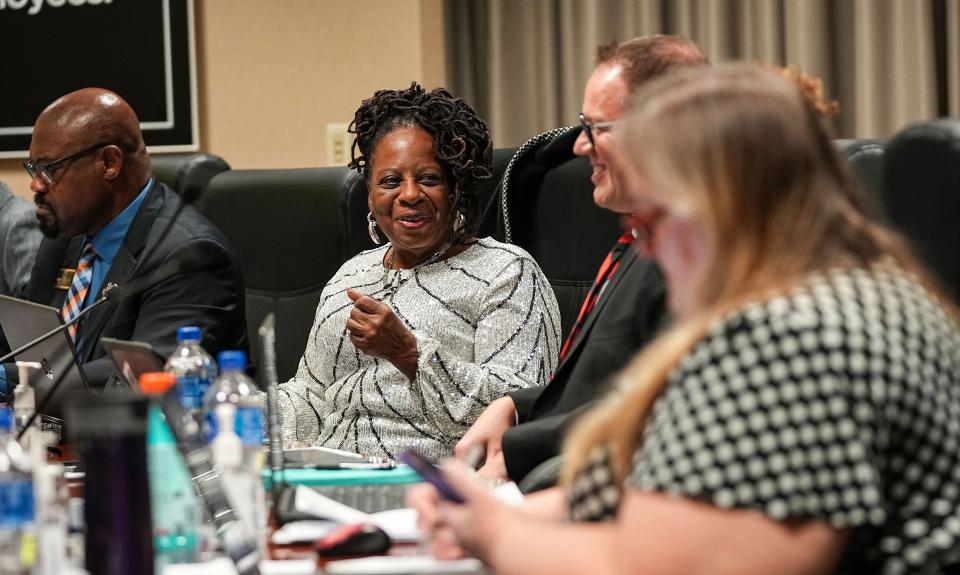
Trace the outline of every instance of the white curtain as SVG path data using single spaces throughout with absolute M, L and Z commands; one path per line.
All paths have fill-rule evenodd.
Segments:
M 908 124 L 941 115 L 960 115 L 960 0 L 446 0 L 446 27 L 448 74 L 451 90 L 469 100 L 490 123 L 496 146 L 515 146 L 540 131 L 574 123 L 597 45 L 647 34 L 664 33 L 683 35 L 698 43 L 713 62 L 745 60 L 800 66 L 806 73 L 823 78 L 827 95 L 842 104 L 835 126 L 838 137 L 885 138 Z

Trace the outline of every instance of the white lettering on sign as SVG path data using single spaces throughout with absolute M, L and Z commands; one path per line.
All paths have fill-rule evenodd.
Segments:
M 111 4 L 114 0 L 0 0 L 0 10 L 19 10 L 27 8 L 27 14 L 32 16 L 38 14 L 43 9 L 44 5 L 51 8 L 58 8 L 62 7 L 66 4 L 77 7 L 85 5 L 92 5 Z

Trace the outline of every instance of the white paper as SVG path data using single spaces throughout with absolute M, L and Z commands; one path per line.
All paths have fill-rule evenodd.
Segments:
M 417 519 L 417 512 L 412 508 L 402 508 L 400 509 L 388 510 L 375 513 L 371 515 L 372 522 L 386 532 L 390 537 L 393 542 L 418 542 L 422 539 L 422 535 L 416 525 Z
M 350 524 L 369 522 L 371 518 L 369 514 L 360 511 L 326 497 L 311 489 L 302 485 L 297 485 L 295 493 L 294 505 L 296 510 L 319 518 L 328 519 L 339 523 Z
M 371 523 L 385 531 L 394 542 L 418 542 L 422 536 L 416 526 L 417 513 L 411 508 L 407 508 L 384 511 L 372 514 L 365 513 L 333 500 L 307 487 L 297 486 L 295 493 L 294 506 L 297 511 L 342 524 Z
M 484 574 L 488 573 L 481 562 L 475 559 L 467 559 L 451 561 L 441 561 L 429 556 L 377 556 L 365 558 L 343 560 L 329 562 L 325 568 L 325 573 L 332 575 L 407 575 L 430 574 L 436 575 L 449 574 Z
M 316 561 L 307 559 L 303 560 L 267 560 L 259 562 L 259 567 L 261 575 L 314 575 L 318 573 Z
M 179 564 L 166 565 L 163 571 L 163 575 L 237 575 L 237 571 L 234 565 L 229 558 L 222 557 L 203 563 Z
M 281 545 L 286 545 L 300 543 L 311 543 L 325 536 L 340 524 L 329 520 L 306 520 L 290 522 L 284 525 L 272 534 L 271 539 L 274 544 Z
M 221 557 L 204 563 L 180 564 L 167 565 L 164 569 L 162 575 L 237 575 L 237 570 L 229 558 Z M 304 559 L 306 560 L 262 560 L 258 565 L 261 575 L 315 575 L 318 571 L 315 560 Z

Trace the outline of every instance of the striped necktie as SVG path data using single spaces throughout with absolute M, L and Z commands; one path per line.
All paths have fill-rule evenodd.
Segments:
M 79 261 L 66 299 L 61 310 L 61 315 L 65 324 L 77 316 L 80 312 L 90 287 L 92 279 L 92 263 L 97 254 L 92 244 L 88 242 L 84 247 Z M 78 329 L 78 323 L 71 325 L 68 329 L 71 339 L 75 340 Z
M 634 237 L 631 231 L 626 231 L 617 241 L 602 263 L 595 279 L 585 299 L 575 322 L 560 352 L 560 361 L 563 361 L 586 321 L 595 306 L 598 299 L 604 288 L 617 269 L 624 253 L 634 241 Z

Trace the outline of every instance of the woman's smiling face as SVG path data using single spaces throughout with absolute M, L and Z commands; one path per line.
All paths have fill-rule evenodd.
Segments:
M 368 184 L 368 205 L 378 225 L 394 246 L 393 260 L 403 267 L 412 267 L 430 257 L 447 241 L 451 234 L 447 175 L 434 155 L 434 141 L 432 136 L 420 128 L 406 126 L 397 128 L 382 138 L 371 155 L 370 178 Z

